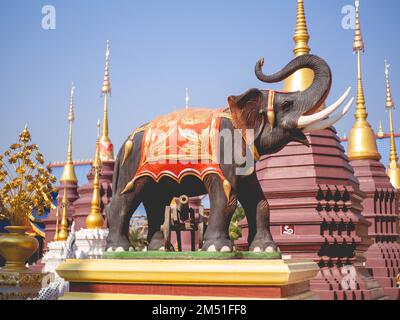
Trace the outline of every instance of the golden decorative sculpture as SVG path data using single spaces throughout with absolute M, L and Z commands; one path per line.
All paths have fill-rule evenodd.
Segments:
M 358 84 L 355 117 L 356 121 L 349 134 L 348 149 L 348 156 L 349 160 L 364 160 L 362 159 L 380 160 L 381 156 L 377 148 L 375 133 L 374 132 L 367 120 L 368 114 L 366 109 L 362 78 L 361 57 L 361 51 L 364 51 L 364 44 L 361 31 L 359 15 L 359 1 L 356 1 L 356 28 L 353 49 L 357 54 L 358 68 Z
M 51 172 L 44 167 L 44 159 L 36 144 L 28 144 L 31 140 L 31 136 L 27 126 L 19 136 L 19 143 L 12 144 L 8 150 L 0 158 L 0 219 L 7 219 L 12 225 L 5 228 L 10 232 L 0 235 L 0 253 L 6 260 L 6 264 L 3 270 L 10 271 L 21 271 L 26 269 L 25 264 L 27 260 L 38 248 L 39 244 L 35 238 L 25 234 L 30 228 L 30 224 L 34 219 L 31 213 L 35 210 L 38 215 L 43 215 L 45 211 L 54 208 L 52 201 L 53 184 L 57 179 L 49 173 Z
M 53 184 L 57 179 L 51 175 L 49 170 L 44 167 L 44 159 L 36 144 L 28 144 L 31 140 L 31 134 L 26 126 L 19 138 L 19 142 L 11 145 L 9 149 L 0 158 L 0 199 L 1 207 L 0 218 L 8 219 L 13 226 L 28 226 L 32 212 L 35 208 L 40 216 L 46 211 L 45 210 L 53 207 L 52 198 Z

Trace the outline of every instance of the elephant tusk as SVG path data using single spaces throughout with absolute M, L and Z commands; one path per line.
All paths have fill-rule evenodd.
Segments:
M 301 129 L 306 127 L 327 117 L 340 107 L 340 106 L 347 98 L 350 92 L 351 88 L 350 86 L 348 89 L 339 100 L 338 99 L 335 103 L 321 111 L 312 115 L 306 116 L 301 116 L 298 121 L 298 125 L 297 127 Z
M 350 109 L 354 101 L 353 97 L 349 102 L 342 111 L 342 112 L 336 114 L 336 115 L 312 124 L 306 127 L 303 131 L 308 132 L 318 130 L 322 130 L 328 128 L 332 126 L 345 116 Z

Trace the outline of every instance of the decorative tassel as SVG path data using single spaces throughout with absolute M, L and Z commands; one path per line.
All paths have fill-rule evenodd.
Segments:
M 124 164 L 128 158 L 132 150 L 133 146 L 133 140 L 129 139 L 125 144 L 124 149 L 124 155 L 122 163 L 123 166 Z
M 125 188 L 121 193 L 121 195 L 125 194 L 133 190 L 134 188 L 134 182 L 133 180 L 131 181 L 127 184 Z
M 275 92 L 272 90 L 270 90 L 268 96 L 268 101 L 267 114 L 267 118 L 269 123 L 272 129 L 274 127 L 275 119 L 274 105 L 274 100 Z
M 225 179 L 223 182 L 223 187 L 228 203 L 230 199 L 231 188 L 231 185 L 229 181 Z

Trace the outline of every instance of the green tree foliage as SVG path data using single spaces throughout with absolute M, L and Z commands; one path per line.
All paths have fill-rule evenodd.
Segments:
M 242 235 L 242 231 L 239 225 L 239 222 L 243 220 L 245 218 L 245 214 L 244 209 L 240 206 L 238 205 L 233 215 L 229 228 L 229 235 L 231 240 L 234 241 L 239 239 Z
M 131 245 L 135 251 L 142 251 L 148 244 L 147 240 L 145 235 L 144 228 L 132 228 L 134 229 L 130 229 L 129 238 Z

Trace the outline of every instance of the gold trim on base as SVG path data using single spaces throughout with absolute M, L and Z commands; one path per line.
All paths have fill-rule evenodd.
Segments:
M 280 286 L 307 281 L 315 277 L 319 269 L 315 262 L 308 260 L 192 260 L 121 260 L 113 259 L 91 260 L 77 260 L 73 259 L 60 264 L 56 271 L 63 278 L 67 281 L 73 282 L 96 283 L 141 284 L 199 285 L 266 286 Z

